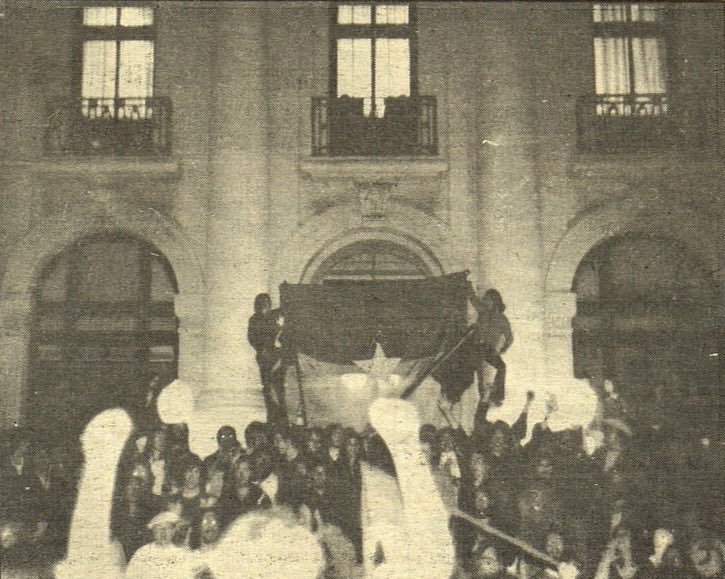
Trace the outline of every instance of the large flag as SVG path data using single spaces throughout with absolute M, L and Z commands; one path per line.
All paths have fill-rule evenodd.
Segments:
M 365 419 L 365 413 L 371 399 L 378 395 L 376 388 L 383 383 L 388 395 L 400 394 L 430 368 L 436 358 L 465 334 L 467 319 L 467 274 L 462 272 L 423 280 L 381 281 L 345 281 L 314 285 L 285 283 L 280 286 L 281 309 L 285 319 L 284 344 L 295 356 L 308 413 L 313 422 L 337 421 L 357 426 Z M 429 379 L 418 388 L 412 399 L 433 396 L 433 407 L 440 385 Z M 286 390 L 294 397 L 294 376 Z M 444 370 L 442 378 L 444 384 L 447 374 Z M 460 376 L 456 376 L 456 383 L 461 384 Z

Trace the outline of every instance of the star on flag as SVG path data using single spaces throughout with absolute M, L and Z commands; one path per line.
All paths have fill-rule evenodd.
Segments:
M 376 341 L 375 351 L 371 359 L 355 361 L 353 363 L 367 375 L 368 384 L 377 389 L 380 395 L 387 391 L 401 379 L 395 372 L 402 358 L 392 358 L 387 357 L 380 343 Z

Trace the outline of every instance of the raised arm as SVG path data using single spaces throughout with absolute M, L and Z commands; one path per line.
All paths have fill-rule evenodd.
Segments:
M 475 290 L 471 281 L 469 279 L 467 286 L 467 295 L 468 299 L 477 311 L 483 307 L 483 301 L 477 294 Z
M 512 432 L 517 441 L 521 441 L 526 437 L 528 424 L 528 415 L 531 405 L 535 399 L 535 395 L 533 391 L 528 391 L 525 403 L 521 413 L 514 424 L 512 426 Z

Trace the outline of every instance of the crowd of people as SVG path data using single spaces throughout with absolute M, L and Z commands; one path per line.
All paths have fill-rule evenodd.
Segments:
M 555 401 L 549 401 L 545 420 L 535 425 L 530 437 L 522 444 L 526 434 L 526 408 L 512 428 L 502 422 L 480 424 L 470 438 L 456 430 L 439 432 L 435 441 L 441 458 L 437 462 L 447 483 L 457 490 L 456 499 L 461 509 L 511 535 L 519 537 L 555 559 L 575 561 L 581 577 L 600 579 L 722 577 L 725 554 L 725 488 L 722 484 L 724 461 L 723 449 L 704 436 L 630 423 L 625 416 L 605 404 L 598 431 L 591 432 L 578 429 L 552 433 L 547 419 L 556 409 Z M 521 550 L 504 541 L 488 541 L 465 521 L 452 520 L 459 559 L 473 564 L 472 577 L 551 577 L 551 571 L 534 557 L 522 556 Z M 487 565 L 488 572 L 481 572 L 481 564 Z
M 573 561 L 582 576 L 600 579 L 723 577 L 725 506 L 722 481 L 723 459 L 721 447 L 706 439 L 627 424 L 625 416 L 605 415 L 602 421 L 603 439 L 593 454 L 581 430 L 552 432 L 544 418 L 526 438 L 530 396 L 518 420 L 511 426 L 503 422 L 478 421 L 471 436 L 455 425 L 440 429 L 423 424 L 419 439 L 444 502 L 560 561 Z M 362 573 L 363 558 L 362 487 L 361 464 L 365 462 L 393 476 L 396 468 L 384 441 L 372 427 L 360 433 L 335 423 L 323 428 L 253 422 L 245 430 L 241 442 L 232 426 L 222 426 L 217 433 L 217 451 L 203 459 L 190 451 L 186 426 L 157 424 L 151 431 L 137 433 L 130 440 L 119 465 L 112 520 L 112 533 L 121 543 L 128 561 L 147 544 L 174 544 L 190 550 L 202 550 L 216 543 L 231 523 L 243 515 L 286 505 L 297 521 L 319 539 L 327 560 L 326 577 L 353 577 Z M 73 503 L 72 498 L 80 464 L 68 447 L 51 448 L 27 437 L 16 439 L 2 469 L 2 546 L 6 558 L 14 552 L 63 554 Z M 489 534 L 468 520 L 453 516 L 449 524 L 457 561 L 456 578 L 498 577 L 541 578 L 558 576 L 545 562 L 502 537 Z
M 545 419 L 529 428 L 529 409 L 535 396 L 531 391 L 515 424 L 488 420 L 489 408 L 503 401 L 506 366 L 501 357 L 513 340 L 500 295 L 492 289 L 479 300 L 471 289 L 469 298 L 480 310 L 476 338 L 484 362 L 497 370 L 491 384 L 484 384 L 483 369 L 477 369 L 480 398 L 472 432 L 466 432 L 443 406 L 440 410 L 450 425 L 443 428 L 423 424 L 413 445 L 425 458 L 424 476 L 435 482 L 441 504 L 451 515 L 448 526 L 452 564 L 449 576 L 455 579 L 501 578 L 538 579 L 687 579 L 725 577 L 725 452 L 715 433 L 693 435 L 674 425 L 637 421 L 628 414 L 610 383 L 603 393 L 601 411 L 591 428 L 553 432 L 548 419 L 557 411 L 555 399 L 547 399 Z M 255 314 L 249 322 L 248 338 L 257 353 L 269 422 L 250 422 L 240 437 L 232 426 L 219 425 L 216 451 L 207 457 L 195 455 L 189 447 L 187 425 L 161 423 L 155 409 L 161 383 L 155 376 L 135 418 L 136 430 L 128 441 L 117 470 L 111 518 L 111 535 L 119 542 L 128 565 L 125 577 L 143 577 L 149 560 L 181 561 L 184 554 L 210 552 L 242 517 L 261 513 L 260 525 L 268 524 L 267 514 L 285 512 L 286 521 L 315 537 L 325 558 L 321 578 L 360 577 L 393 556 L 381 546 L 371 550 L 365 534 L 371 525 L 364 500 L 366 472 L 384 473 L 408 488 L 421 482 L 402 471 L 420 468 L 407 461 L 385 433 L 370 424 L 362 432 L 337 424 L 304 426 L 289 423 L 284 402 L 283 355 L 280 343 L 283 320 L 264 293 L 255 302 Z M 7 442 L 0 471 L 0 545 L 3 561 L 33 562 L 40 552 L 50 559 L 64 557 L 82 464 L 80 449 L 16 432 Z M 424 523 L 407 540 L 427 549 L 431 539 Z M 197 568 L 190 577 L 214 577 L 209 569 Z M 400 576 L 426 576 L 417 568 L 403 569 Z M 424 506 L 407 504 L 406 510 Z

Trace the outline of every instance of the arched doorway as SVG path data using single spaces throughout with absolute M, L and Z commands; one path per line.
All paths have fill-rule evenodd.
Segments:
M 174 310 L 174 297 L 178 290 L 174 274 L 166 258 L 150 244 L 138 238 L 120 232 L 83 238 L 50 261 L 43 270 L 35 288 L 29 358 L 29 385 L 24 412 L 27 424 L 32 428 L 69 435 L 77 434 L 91 417 L 105 408 L 120 406 L 132 411 L 141 399 L 151 373 L 157 373 L 166 381 L 176 376 L 178 353 L 177 321 Z
M 573 336 L 575 373 L 578 378 L 587 378 L 600 385 L 607 379 L 612 381 L 636 419 L 647 423 L 674 424 L 682 427 L 707 428 L 716 420 L 720 394 L 719 379 L 719 347 L 718 288 L 710 273 L 679 241 L 663 237 L 646 235 L 624 235 L 606 241 L 589 252 L 578 266 L 574 282 L 577 304 Z
M 340 249 L 325 259 L 312 276 L 311 283 L 328 283 L 338 281 L 371 281 L 413 279 L 421 279 L 433 275 L 429 267 L 421 257 L 406 247 L 386 240 L 366 240 L 352 243 Z

